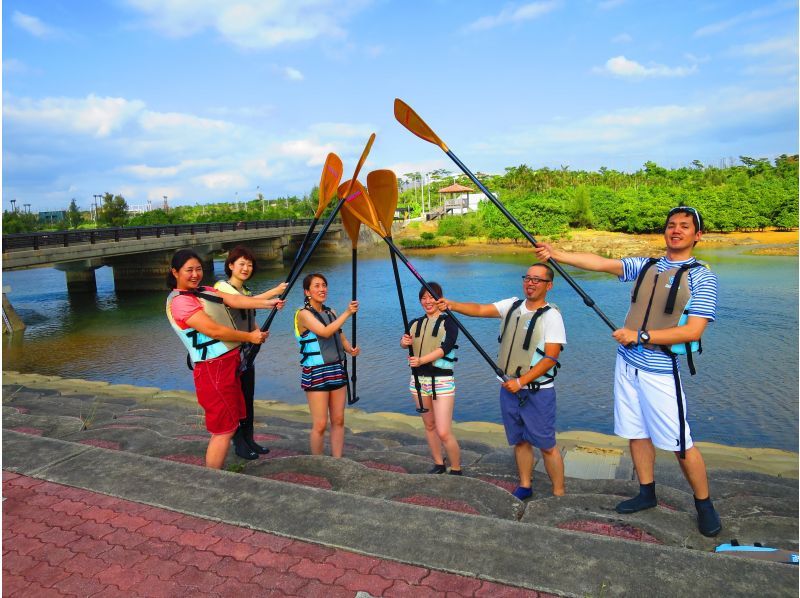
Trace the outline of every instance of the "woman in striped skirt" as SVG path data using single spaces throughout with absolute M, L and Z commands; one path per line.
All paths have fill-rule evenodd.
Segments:
M 330 440 L 332 457 L 342 457 L 344 444 L 344 415 L 347 381 L 343 363 L 347 353 L 356 357 L 360 352 L 358 347 L 352 347 L 342 331 L 342 327 L 348 318 L 358 311 L 358 301 L 351 301 L 343 314 L 339 316 L 324 303 L 328 295 L 328 286 L 326 278 L 322 274 L 314 273 L 306 276 L 303 281 L 305 304 L 303 308 L 297 310 L 294 321 L 295 335 L 300 346 L 301 374 L 301 387 L 306 393 L 312 420 L 312 428 L 310 434 L 310 450 L 313 455 L 323 454 L 325 432 L 330 421 Z

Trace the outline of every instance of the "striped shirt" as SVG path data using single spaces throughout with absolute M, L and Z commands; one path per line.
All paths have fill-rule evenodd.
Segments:
M 688 310 L 688 315 L 706 318 L 712 323 L 715 319 L 717 305 L 718 283 L 717 276 L 706 267 L 690 268 L 687 273 L 691 298 Z M 634 367 L 650 373 L 672 375 L 672 360 L 667 354 L 660 350 L 652 350 L 641 346 L 627 347 L 620 345 L 616 351 L 625 362 Z M 643 267 L 648 262 L 647 258 L 622 258 L 623 268 L 623 275 L 619 277 L 620 281 L 625 282 L 635 281 Z M 657 273 L 686 264 L 690 264 L 697 261 L 695 257 L 679 262 L 672 262 L 663 257 L 656 263 Z

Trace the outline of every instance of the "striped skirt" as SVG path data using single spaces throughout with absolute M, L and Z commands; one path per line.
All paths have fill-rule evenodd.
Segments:
M 303 391 L 326 391 L 335 390 L 344 386 L 347 381 L 341 361 L 312 367 L 302 367 L 301 378 L 301 387 Z

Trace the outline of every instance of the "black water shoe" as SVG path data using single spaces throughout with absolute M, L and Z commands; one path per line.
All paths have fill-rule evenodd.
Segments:
M 453 475 L 462 476 L 462 470 L 460 469 L 456 470 L 451 468 L 449 471 L 449 475 Z
M 241 427 L 239 427 L 232 438 L 234 449 L 236 455 L 243 459 L 250 460 L 258 459 L 258 454 L 250 448 L 244 437 Z
M 252 430 L 244 434 L 244 439 L 250 450 L 258 455 L 265 455 L 269 453 L 270 449 L 266 447 L 259 445 L 254 439 Z
M 431 474 L 444 474 L 448 471 L 446 467 L 443 462 L 443 464 L 435 464 L 433 468 L 432 468 L 426 473 Z
M 695 505 L 698 515 L 698 529 L 705 537 L 713 537 L 718 535 L 722 528 L 720 518 L 713 505 L 712 501 L 708 498 L 701 500 L 694 498 Z
M 623 514 L 631 514 L 640 511 L 652 508 L 657 506 L 657 500 L 655 492 L 655 481 L 648 484 L 640 484 L 640 493 L 635 497 L 618 503 L 615 508 L 616 512 Z

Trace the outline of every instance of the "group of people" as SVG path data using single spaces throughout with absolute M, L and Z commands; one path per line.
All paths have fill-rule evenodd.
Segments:
M 614 384 L 614 433 L 627 439 L 640 486 L 639 494 L 616 505 L 617 513 L 632 513 L 657 506 L 654 476 L 655 448 L 674 452 L 694 495 L 700 533 L 715 537 L 722 527 L 710 497 L 704 460 L 693 442 L 686 418 L 686 400 L 680 380 L 677 355 L 685 353 L 694 374 L 691 358 L 707 325 L 716 318 L 717 277 L 693 257 L 693 248 L 703 235 L 703 222 L 698 210 L 682 205 L 669 211 L 664 227 L 665 255 L 660 258 L 609 259 L 595 254 L 567 252 L 539 242 L 534 250 L 539 261 L 522 274 L 522 299 L 514 296 L 491 303 L 459 302 L 445 296 L 440 284 L 432 282 L 418 294 L 423 316 L 411 321 L 399 341 L 409 352 L 411 399 L 419 405 L 433 462 L 432 474 L 462 475 L 459 445 L 451 429 L 455 398 L 454 366 L 458 329 L 449 312 L 500 320 L 498 364 L 504 373 L 499 392 L 500 411 L 509 445 L 513 447 L 520 482 L 512 494 L 522 501 L 531 497 L 535 447 L 540 451 L 555 497 L 565 494 L 564 464 L 556 440 L 556 393 L 554 385 L 567 335 L 560 310 L 546 299 L 554 284 L 554 271 L 547 263 L 550 259 L 582 269 L 613 274 L 623 282 L 633 282 L 630 308 L 624 326 L 611 334 L 618 345 Z M 206 454 L 206 466 L 221 468 L 231 440 L 238 456 L 251 460 L 269 451 L 253 439 L 253 367 L 239 375 L 241 343 L 262 344 L 269 336 L 255 325 L 254 309 L 284 308 L 285 283 L 255 296 L 244 285 L 256 270 L 256 259 L 248 249 L 239 246 L 228 254 L 224 268 L 229 278 L 212 288 L 202 286 L 202 261 L 192 250 L 176 252 L 168 277 L 167 317 L 189 352 L 199 404 L 205 410 L 207 430 L 212 434 Z M 294 332 L 300 348 L 301 386 L 306 395 L 312 420 L 309 451 L 316 455 L 324 453 L 324 433 L 329 427 L 332 456 L 342 457 L 347 377 L 346 355 L 357 356 L 360 348 L 352 346 L 342 331 L 345 321 L 358 311 L 358 301 L 351 301 L 340 316 L 325 304 L 329 285 L 323 273 L 312 273 L 303 278 L 304 304 L 294 315 Z

